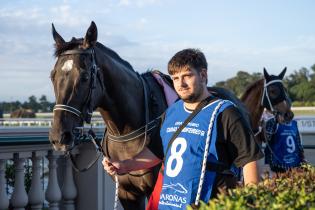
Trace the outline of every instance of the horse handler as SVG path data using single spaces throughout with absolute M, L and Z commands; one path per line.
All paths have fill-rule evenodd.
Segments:
M 158 204 L 156 199 L 157 195 L 153 192 L 154 198 L 149 201 L 148 209 L 185 209 L 189 204 L 197 208 L 200 200 L 207 203 L 212 198 L 216 196 L 220 187 L 232 188 L 236 186 L 237 177 L 233 169 L 238 168 L 243 168 L 244 184 L 259 183 L 256 160 L 261 159 L 263 155 L 255 141 L 250 127 L 241 114 L 237 107 L 230 101 L 217 98 L 210 94 L 207 89 L 207 62 L 203 53 L 196 49 L 185 49 L 175 54 L 168 63 L 168 71 L 172 78 L 175 89 L 181 100 L 179 100 L 167 109 L 160 131 L 161 141 L 152 142 L 133 158 L 121 161 L 111 160 L 105 157 L 103 161 L 104 168 L 110 175 L 123 174 L 128 172 L 152 167 L 163 161 L 164 166 L 163 175 L 158 180 L 162 181 Z M 155 190 L 159 191 L 157 186 Z

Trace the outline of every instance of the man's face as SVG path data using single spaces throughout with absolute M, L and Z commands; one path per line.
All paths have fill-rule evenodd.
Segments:
M 192 103 L 200 101 L 200 97 L 202 96 L 204 86 L 206 85 L 206 78 L 207 74 L 205 69 L 199 73 L 195 69 L 188 67 L 182 67 L 179 72 L 172 75 L 171 74 L 172 80 L 173 80 L 175 89 L 180 98 L 185 102 Z

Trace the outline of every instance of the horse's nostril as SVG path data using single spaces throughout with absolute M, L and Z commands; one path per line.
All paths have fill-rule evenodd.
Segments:
M 52 144 L 55 145 L 55 141 L 51 141 Z

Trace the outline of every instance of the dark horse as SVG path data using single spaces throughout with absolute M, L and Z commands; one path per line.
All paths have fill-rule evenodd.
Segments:
M 49 137 L 51 142 L 56 150 L 69 151 L 77 144 L 77 137 L 85 121 L 90 123 L 92 111 L 97 108 L 101 114 L 106 125 L 107 129 L 103 147 L 108 156 L 114 159 L 124 160 L 133 157 L 146 145 L 151 141 L 157 140 L 156 136 L 160 134 L 157 123 L 160 115 L 165 111 L 167 105 L 161 88 L 152 76 L 151 72 L 140 75 L 135 71 L 129 63 L 122 59 L 112 50 L 97 42 L 97 27 L 93 21 L 86 33 L 85 37 L 80 39 L 72 38 L 70 42 L 65 42 L 52 25 L 52 31 L 55 42 L 55 54 L 57 60 L 51 74 L 56 100 L 53 123 Z M 153 189 L 160 165 L 149 170 L 143 170 L 123 175 L 118 177 L 120 185 L 119 190 L 119 199 L 125 209 L 144 209 L 145 197 L 149 197 Z M 241 105 L 239 100 L 229 92 L 219 88 L 210 88 L 210 91 L 222 98 L 230 99 L 241 107 L 242 112 L 246 115 L 245 107 Z
M 261 141 L 264 137 L 260 131 L 260 120 L 262 115 L 265 108 L 271 112 L 277 119 L 279 123 L 292 121 L 294 115 L 291 109 L 291 101 L 287 93 L 282 81 L 286 71 L 285 67 L 279 75 L 269 75 L 266 69 L 264 67 L 264 78 L 256 81 L 249 85 L 245 91 L 240 99 L 245 105 L 250 115 L 251 126 L 253 130 L 257 135 L 257 140 Z
M 157 127 L 156 119 L 168 108 L 161 88 L 151 75 L 151 72 L 140 75 L 134 71 L 131 65 L 110 49 L 97 42 L 97 26 L 92 22 L 83 39 L 72 38 L 71 42 L 65 42 L 52 25 L 52 31 L 55 42 L 55 55 L 58 59 L 51 74 L 56 100 L 53 122 L 49 137 L 51 142 L 56 150 L 71 151 L 75 144 L 77 135 L 85 122 L 90 123 L 92 112 L 97 108 L 101 114 L 106 125 L 106 146 L 102 145 L 110 158 L 123 160 L 134 157 L 145 145 L 154 140 L 154 136 L 159 134 L 159 129 L 152 129 Z M 149 170 L 143 170 L 119 176 L 119 197 L 124 209 L 144 209 L 145 197 L 150 195 L 156 180 L 159 166 Z

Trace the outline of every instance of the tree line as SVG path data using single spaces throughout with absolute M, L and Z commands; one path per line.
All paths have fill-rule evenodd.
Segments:
M 14 111 L 15 110 L 23 108 L 24 109 L 31 109 L 35 112 L 51 112 L 53 107 L 55 103 L 53 102 L 49 102 L 47 99 L 46 95 L 42 95 L 38 100 L 37 97 L 33 95 L 31 95 L 28 99 L 27 101 L 23 102 L 18 101 L 10 102 L 0 102 L 0 111 L 1 109 L 3 113 L 10 113 Z
M 315 64 L 309 68 L 310 69 L 303 67 L 299 70 L 295 70 L 292 74 L 284 77 L 284 84 L 292 101 L 294 106 L 315 106 Z M 216 82 L 215 86 L 222 87 L 226 88 L 230 90 L 240 98 L 248 86 L 250 84 L 259 79 L 263 78 L 263 73 L 254 73 L 250 74 L 245 71 L 238 71 L 235 77 L 230 78 L 225 81 Z
M 284 83 L 288 91 L 289 96 L 293 102 L 293 106 L 315 106 L 315 64 L 308 69 L 304 67 L 298 70 L 296 70 L 291 74 L 284 78 Z M 12 102 L 0 102 L 0 109 L 4 113 L 9 113 L 20 108 L 31 109 L 36 112 L 51 112 L 55 102 L 49 102 L 46 96 L 42 95 L 38 100 L 36 96 L 33 95 L 28 98 L 28 101 L 22 102 L 18 101 Z M 240 97 L 247 87 L 250 84 L 259 79 L 263 78 L 263 74 L 259 72 L 253 73 L 251 74 L 245 71 L 238 71 L 236 76 L 230 78 L 224 81 L 217 82 L 214 86 L 222 87 L 226 88 L 230 90 L 239 97 Z

